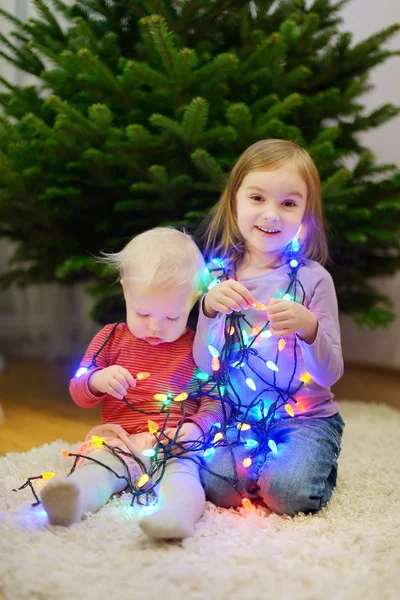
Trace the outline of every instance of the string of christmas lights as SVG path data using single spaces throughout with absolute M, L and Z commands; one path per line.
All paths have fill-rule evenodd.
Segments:
M 237 466 L 235 460 L 234 449 L 242 445 L 248 452 L 242 463 L 243 468 L 249 468 L 256 456 L 263 455 L 263 461 L 269 452 L 278 453 L 277 445 L 269 434 L 277 411 L 283 406 L 290 418 L 306 409 L 296 397 L 297 392 L 312 379 L 306 371 L 301 375 L 295 391 L 291 390 L 297 367 L 297 341 L 294 335 L 293 370 L 285 388 L 279 388 L 276 379 L 281 355 L 287 345 L 284 338 L 278 338 L 275 355 L 271 357 L 262 356 L 254 346 L 256 339 L 266 340 L 262 347 L 268 352 L 267 340 L 272 337 L 268 318 L 262 327 L 255 327 L 243 312 L 233 312 L 225 318 L 225 341 L 221 352 L 212 346 L 208 347 L 213 375 L 197 370 L 198 389 L 189 393 L 182 392 L 178 395 L 155 393 L 153 398 L 162 404 L 159 412 L 146 412 L 133 405 L 124 396 L 123 401 L 129 409 L 149 416 L 164 415 L 164 420 L 161 426 L 153 420 L 148 419 L 148 430 L 154 437 L 154 448 L 144 450 L 142 454 L 150 460 L 150 466 L 147 470 L 144 461 L 134 454 L 109 445 L 104 438 L 92 436 L 90 444 L 93 449 L 106 448 L 124 464 L 126 475 L 121 476 L 108 466 L 90 456 L 63 451 L 63 456 L 75 459 L 68 476 L 74 472 L 79 459 L 90 460 L 102 466 L 119 478 L 126 480 L 126 491 L 132 494 L 131 504 L 148 505 L 155 495 L 154 490 L 161 480 L 168 460 L 175 458 L 193 461 L 202 469 L 230 484 L 242 498 L 242 505 L 251 511 L 254 507 L 248 498 L 244 498 L 238 486 Z M 180 428 L 185 422 L 185 400 L 189 398 L 200 399 L 206 396 L 221 404 L 225 422 L 216 424 L 207 435 L 195 440 L 178 441 Z M 282 299 L 305 303 L 305 291 L 298 277 L 298 270 L 305 263 L 292 257 L 299 249 L 298 237 L 294 237 L 291 246 L 292 255 L 288 263 L 288 274 L 289 282 Z M 234 476 L 230 478 L 217 473 L 207 466 L 207 461 L 219 447 L 226 447 L 230 451 Z M 228 272 L 223 259 L 213 258 L 208 270 L 213 278 L 208 289 L 228 278 Z M 232 380 L 233 371 L 242 377 L 249 389 L 256 394 L 250 403 L 243 404 Z M 183 418 L 173 437 L 166 434 L 172 404 L 179 405 Z M 79 369 L 74 376 L 78 377 L 84 372 L 96 366 L 96 358 L 108 343 L 120 321 L 113 328 L 102 346 L 95 354 L 90 365 Z M 33 480 L 51 478 L 54 473 L 46 472 L 41 475 L 29 478 L 17 491 L 29 486 L 36 500 L 33 507 L 40 503 L 32 484 Z M 138 481 L 132 481 L 127 463 L 127 459 L 135 461 L 141 473 Z M 264 372 L 266 366 L 271 375 L 268 379 L 249 362 L 249 357 L 257 359 Z M 265 396 L 274 391 L 276 400 L 267 407 Z M 151 376 L 150 372 L 140 372 L 135 375 L 138 382 Z M 255 301 L 253 308 L 261 312 L 268 308 L 263 304 Z M 254 379 L 262 382 L 263 387 L 258 390 Z M 254 413 L 259 416 L 254 422 Z

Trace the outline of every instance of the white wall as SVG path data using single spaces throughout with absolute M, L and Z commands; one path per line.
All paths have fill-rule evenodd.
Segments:
M 34 286 L 25 292 L 14 288 L 6 292 L 0 292 L 0 351 L 11 356 L 44 356 L 48 358 L 57 358 L 79 351 L 91 334 L 94 326 L 86 318 L 88 302 L 80 285 L 67 289 L 54 284 L 47 286 Z M 400 369 L 400 317 L 387 329 L 373 333 L 359 331 L 348 317 L 342 317 L 342 331 L 344 355 L 347 360 L 392 367 Z M 355 43 L 395 22 L 400 22 L 400 0 L 352 0 L 342 11 L 345 30 L 353 31 Z M 400 105 L 400 58 L 393 58 L 377 68 L 371 73 L 371 82 L 377 87 L 363 99 L 368 110 L 387 102 Z M 371 148 L 381 162 L 394 162 L 400 165 L 400 117 L 379 128 L 365 133 L 362 137 L 363 142 Z M 0 0 L 0 6 L 23 18 L 32 14 L 32 3 L 28 0 Z M 400 315 L 400 273 L 397 277 L 380 281 L 380 289 L 388 293 L 394 300 L 396 312 Z M 0 73 L 16 83 L 26 84 L 28 80 L 0 58 Z M 4 240 L 0 240 L 0 268 L 4 265 L 11 248 Z M 400 48 L 400 33 L 390 43 L 391 48 Z M 7 22 L 0 18 L 0 31 L 7 32 L 9 27 Z
M 379 290 L 392 297 L 397 318 L 388 328 L 374 332 L 366 331 L 359 331 L 349 317 L 341 317 L 342 337 L 344 357 L 349 361 L 400 369 L 400 272 L 394 277 L 381 279 L 375 282 Z M 360 41 L 396 22 L 400 24 L 400 0 L 352 0 L 342 11 L 345 29 L 353 32 L 355 44 Z M 393 57 L 372 71 L 370 81 L 376 88 L 362 99 L 369 111 L 386 103 L 400 105 L 400 57 Z M 397 163 L 400 167 L 400 116 L 384 125 L 360 135 L 362 142 L 369 146 L 381 163 Z M 391 41 L 387 47 L 391 49 L 400 49 L 400 31 Z

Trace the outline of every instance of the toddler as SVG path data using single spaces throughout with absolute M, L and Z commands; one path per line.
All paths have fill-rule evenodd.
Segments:
M 149 470 L 152 450 L 160 433 L 177 442 L 178 449 L 202 439 L 215 424 L 222 421 L 221 404 L 206 396 L 198 399 L 196 370 L 192 355 L 194 332 L 187 328 L 188 314 L 201 293 L 205 265 L 200 251 L 189 236 L 172 228 L 156 228 L 136 236 L 117 254 L 104 256 L 103 261 L 119 270 L 126 306 L 126 322 L 106 326 L 94 337 L 87 350 L 77 373 L 70 381 L 70 392 L 75 403 L 84 408 L 90 408 L 102 403 L 102 424 L 91 430 L 78 453 L 90 457 L 80 460 L 76 469 L 70 476 L 51 480 L 42 491 L 41 498 L 51 524 L 67 526 L 80 520 L 85 513 L 98 511 L 113 494 L 120 492 L 127 486 L 127 475 L 136 483 Z M 141 519 L 140 525 L 147 534 L 156 538 L 184 538 L 193 534 L 195 525 L 202 515 L 205 507 L 205 495 L 199 479 L 198 467 L 187 452 L 185 458 L 170 457 L 166 462 L 165 472 L 157 489 L 159 509 Z M 108 445 L 139 457 L 140 462 L 123 455 L 129 470 L 116 454 L 91 440 L 103 439 Z M 176 397 L 184 398 L 183 403 L 174 401 Z

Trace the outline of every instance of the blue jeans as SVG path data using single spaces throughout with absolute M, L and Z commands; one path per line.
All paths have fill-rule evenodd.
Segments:
M 242 465 L 243 459 L 249 456 L 249 450 L 242 445 L 232 448 L 226 447 L 217 447 L 213 457 L 204 459 L 204 467 L 200 473 L 208 500 L 219 506 L 227 508 L 241 506 L 243 498 L 262 501 L 269 509 L 279 514 L 293 515 L 302 512 L 317 512 L 327 503 L 331 496 L 337 480 L 337 460 L 339 455 L 344 423 L 340 413 L 330 417 L 320 418 L 292 418 L 277 420 L 271 427 L 269 438 L 274 440 L 277 447 L 277 455 L 271 451 L 256 454 L 250 467 L 246 468 Z M 226 434 L 230 442 L 236 434 L 234 429 L 229 429 Z M 231 483 L 236 479 L 236 488 Z M 222 477 L 214 476 L 213 472 Z

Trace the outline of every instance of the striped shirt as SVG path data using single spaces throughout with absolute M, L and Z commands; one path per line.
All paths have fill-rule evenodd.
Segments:
M 93 366 L 93 358 L 102 346 L 113 329 L 113 324 L 105 326 L 91 341 L 81 362 L 80 367 L 90 367 L 86 372 L 74 376 L 70 381 L 69 388 L 72 398 L 77 405 L 87 409 L 102 403 L 101 415 L 103 423 L 111 423 L 120 425 L 130 434 L 148 431 L 148 419 L 161 426 L 166 422 L 166 427 L 177 427 L 182 421 L 196 423 L 206 434 L 216 422 L 223 423 L 222 407 L 219 401 L 206 396 L 210 388 L 208 384 L 202 387 L 203 394 L 198 394 L 199 382 L 196 376 L 197 369 L 192 356 L 194 333 L 190 328 L 176 341 L 152 346 L 145 341 L 135 337 L 130 331 L 126 323 L 121 323 L 116 328 L 104 348 L 100 351 Z M 127 369 L 134 377 L 140 372 L 149 372 L 150 376 L 142 380 L 138 380 L 135 388 L 129 387 L 126 393 L 126 399 L 134 409 L 127 406 L 124 401 L 115 398 L 109 394 L 93 395 L 88 386 L 88 379 L 94 371 L 105 368 L 112 365 L 118 365 Z M 173 400 L 165 407 L 162 400 L 153 398 L 157 394 L 167 395 Z M 174 398 L 185 391 L 190 396 L 182 402 L 173 402 Z

